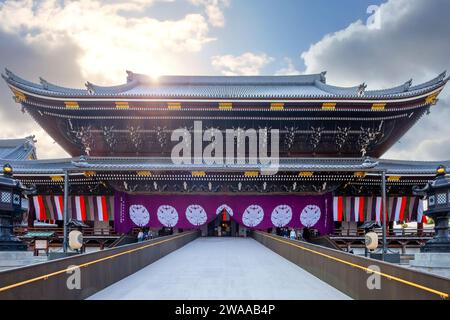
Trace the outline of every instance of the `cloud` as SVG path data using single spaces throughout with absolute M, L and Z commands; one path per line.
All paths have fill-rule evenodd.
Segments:
M 221 72 L 222 74 L 230 76 L 233 75 L 260 75 L 261 69 L 273 61 L 273 58 L 264 53 L 258 54 L 247 52 L 243 54 L 238 56 L 231 55 L 213 56 L 211 60 L 213 67 Z
M 385 158 L 420 160 L 446 160 L 450 159 L 450 128 L 447 123 L 450 119 L 450 98 L 448 94 L 448 88 L 446 88 L 447 93 L 445 97 L 441 98 L 437 105 L 431 107 L 431 114 L 425 116 L 390 150 L 386 153 Z
M 390 0 L 379 7 L 381 20 L 380 28 L 370 28 L 361 21 L 356 21 L 344 29 L 325 36 L 301 55 L 306 66 L 306 73 L 317 73 L 326 69 L 329 82 L 340 85 L 354 85 L 365 82 L 372 88 L 384 88 L 400 84 L 412 77 L 416 83 L 429 80 L 444 70 L 450 70 L 450 61 L 448 55 L 450 48 L 449 34 L 450 26 L 450 1 L 442 0 Z M 446 88 L 441 95 L 441 101 L 432 108 L 432 113 L 419 121 L 384 157 L 414 159 L 450 159 L 450 146 L 446 137 L 450 136 L 450 129 L 447 124 L 450 117 L 450 101 L 449 88 Z
M 38 44 L 45 45 L 48 50 L 64 46 L 68 40 L 79 48 L 80 53 L 76 61 L 84 78 L 98 79 L 102 82 L 123 82 L 124 70 L 129 69 L 155 75 L 174 72 L 174 68 L 177 64 L 172 61 L 186 53 L 193 52 L 199 52 L 206 43 L 216 40 L 209 36 L 209 26 L 204 15 L 194 13 L 188 14 L 177 20 L 159 20 L 145 16 L 127 15 L 127 12 L 143 10 L 160 0 L 148 1 L 143 0 L 125 1 L 106 1 L 92 0 L 70 1 L 44 0 L 36 2 L 30 0 L 8 1 L 0 5 L 0 30 L 21 37 L 26 44 L 32 46 Z
M 12 1 L 8 0 L 0 3 L 0 54 L 1 68 L 7 67 L 27 79 L 37 81 L 37 77 L 41 75 L 51 82 L 70 87 L 80 87 L 87 80 L 101 84 L 124 83 L 126 69 L 151 74 L 189 72 L 189 64 L 185 63 L 188 55 L 200 52 L 204 46 L 215 40 L 209 34 L 209 23 L 202 14 L 189 13 L 179 19 L 169 20 L 160 20 L 149 17 L 144 11 L 157 2 L 170 2 L 174 0 L 94 0 L 68 1 L 46 0 L 38 1 L 24 0 Z M 38 141 L 37 145 L 39 158 L 63 157 L 68 156 L 30 116 L 20 112 L 20 106 L 11 99 L 12 94 L 3 81 L 0 81 L 0 118 L 2 122 L 0 138 L 17 138 L 35 134 Z
M 417 80 L 425 80 L 436 75 L 449 65 L 448 52 L 450 45 L 448 40 L 450 27 L 450 2 L 445 0 L 391 0 L 379 7 L 381 20 L 380 29 L 369 28 L 365 23 L 359 20 L 351 24 L 346 28 L 326 36 L 301 55 L 306 65 L 306 72 L 311 73 L 327 70 L 329 79 L 345 85 L 353 85 L 365 80 L 371 86 L 385 86 L 394 85 L 405 81 L 412 76 Z
M 32 79 L 36 78 L 36 74 L 40 74 L 44 75 L 49 79 L 62 79 L 57 82 L 67 86 L 79 86 L 81 76 L 78 65 L 76 63 L 77 58 L 81 53 L 78 47 L 67 39 L 64 46 L 50 50 L 42 43 L 37 43 L 32 46 L 28 45 L 15 35 L 0 31 L 0 59 L 2 67 L 7 66 L 26 78 Z M 59 145 L 53 143 L 53 139 L 27 114 L 22 114 L 20 105 L 13 102 L 12 94 L 5 82 L 1 78 L 0 85 L 0 118 L 2 125 L 0 132 L 0 139 L 9 138 L 22 138 L 31 135 L 35 135 L 38 142 L 37 147 L 38 156 L 46 158 L 55 156 L 59 157 L 68 156 Z
M 224 27 L 225 23 L 225 19 L 223 9 L 230 5 L 230 0 L 188 0 L 193 4 L 197 6 L 203 6 L 209 22 L 216 27 Z
M 287 58 L 287 56 L 284 60 L 287 66 L 283 68 L 282 68 L 275 73 L 275 75 L 283 76 L 290 75 L 298 75 L 302 73 L 295 67 L 295 66 L 291 58 Z

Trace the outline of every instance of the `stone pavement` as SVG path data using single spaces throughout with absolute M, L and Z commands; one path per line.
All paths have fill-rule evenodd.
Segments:
M 270 300 L 285 299 L 350 299 L 349 297 L 292 263 L 273 252 L 251 238 L 199 238 L 176 251 L 124 279 L 93 295 L 88 299 L 169 299 L 192 300 L 219 299 L 223 300 L 244 299 L 266 299 Z

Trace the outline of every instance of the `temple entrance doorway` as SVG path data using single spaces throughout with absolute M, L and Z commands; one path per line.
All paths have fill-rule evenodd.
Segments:
M 239 224 L 233 220 L 232 221 L 230 214 L 224 208 L 221 213 L 218 214 L 216 218 L 208 224 L 208 236 L 213 237 L 237 237 L 239 233 Z

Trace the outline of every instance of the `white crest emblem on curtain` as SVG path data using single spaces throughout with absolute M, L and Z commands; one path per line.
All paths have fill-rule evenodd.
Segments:
M 187 207 L 186 211 L 186 215 L 187 219 L 192 225 L 199 226 L 205 224 L 207 220 L 207 216 L 206 212 L 201 205 L 191 205 Z
M 148 224 L 148 223 L 150 219 L 150 215 L 147 209 L 142 205 L 131 205 L 129 208 L 129 215 L 133 223 L 138 226 L 142 227 Z
M 291 221 L 292 217 L 292 209 L 290 206 L 286 205 L 278 205 L 273 211 L 271 215 L 271 220 L 274 226 L 279 227 L 283 227 L 285 226 Z
M 216 215 L 218 215 L 225 209 L 227 213 L 231 216 L 233 216 L 233 210 L 228 205 L 224 204 L 220 206 L 219 206 L 216 211 Z
M 243 214 L 242 219 L 244 225 L 248 227 L 255 227 L 259 225 L 262 221 L 264 217 L 264 212 L 261 206 L 257 205 L 249 205 L 251 206 L 247 207 Z
M 319 207 L 315 205 L 307 205 L 302 211 L 300 215 L 300 220 L 303 225 L 307 227 L 311 227 L 315 225 L 319 220 L 321 216 L 321 211 Z
M 177 224 L 179 217 L 177 210 L 172 206 L 168 205 L 162 205 L 158 208 L 157 212 L 157 216 L 160 223 L 166 227 L 173 227 Z

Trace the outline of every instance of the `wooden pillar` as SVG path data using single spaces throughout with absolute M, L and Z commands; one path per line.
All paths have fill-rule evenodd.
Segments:
M 393 221 L 389 221 L 388 227 L 389 225 L 389 230 L 388 235 L 392 235 L 394 231 L 394 223 Z
M 35 210 L 31 211 L 32 210 L 28 209 L 27 224 L 28 227 L 30 228 L 34 227 L 34 222 L 36 214 L 35 215 Z M 33 196 L 32 195 L 28 195 L 27 197 L 29 205 L 28 203 L 28 206 L 30 209 L 31 205 L 31 204 L 33 200 Z
M 67 253 L 68 245 L 68 232 L 67 228 L 68 218 L 68 203 L 69 183 L 69 175 L 67 171 L 68 170 L 65 170 L 64 175 L 64 193 L 63 202 L 64 206 L 63 211 L 63 218 L 64 222 L 63 229 L 64 227 L 63 244 L 63 252 Z
M 408 242 L 405 241 L 401 242 L 401 246 L 402 254 L 406 254 L 406 247 L 407 243 Z
M 382 170 L 381 179 L 381 183 L 382 203 L 382 259 L 384 262 L 385 258 L 385 255 L 387 251 L 386 234 L 387 207 L 386 184 L 386 172 Z
M 418 236 L 422 236 L 423 234 L 423 222 L 418 222 L 417 225 L 417 232 Z

